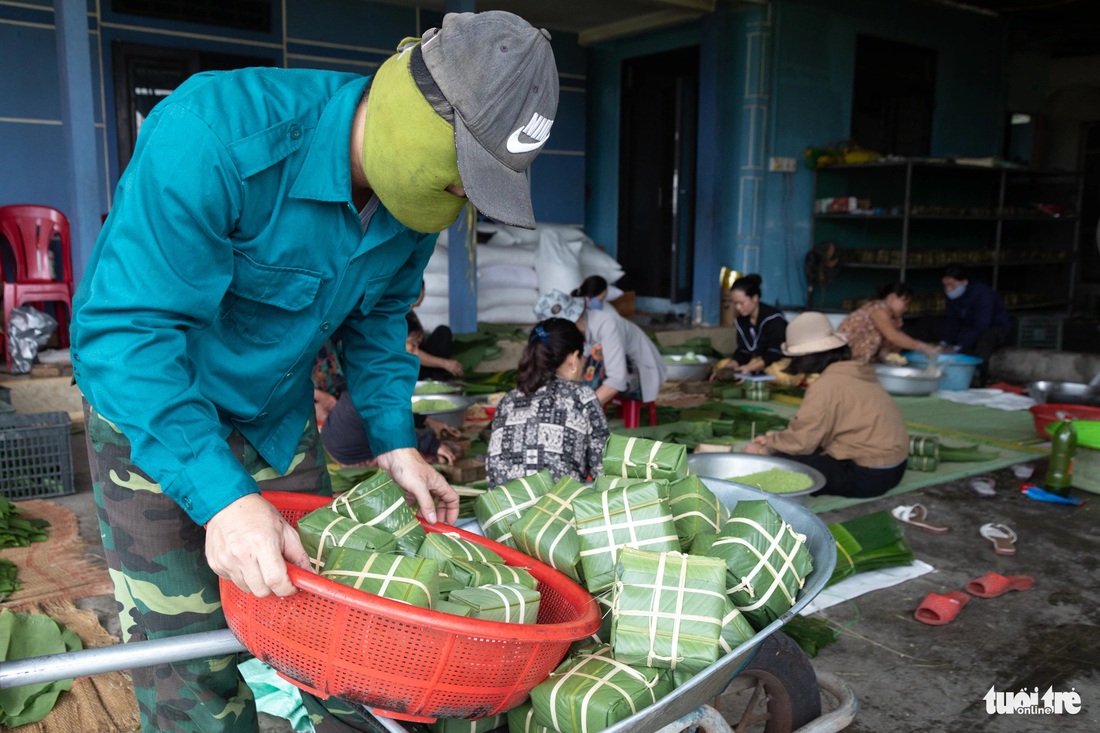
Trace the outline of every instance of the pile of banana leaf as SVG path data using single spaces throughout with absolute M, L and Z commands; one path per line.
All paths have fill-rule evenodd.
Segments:
M 47 538 L 45 530 L 49 525 L 48 521 L 41 519 L 19 517 L 20 511 L 18 506 L 4 497 L 0 497 L 0 548 L 19 547 L 29 546 L 32 542 L 43 541 Z

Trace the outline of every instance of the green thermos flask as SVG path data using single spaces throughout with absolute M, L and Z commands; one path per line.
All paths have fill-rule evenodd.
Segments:
M 1063 420 L 1055 430 L 1052 437 L 1052 449 L 1045 481 L 1044 488 L 1053 493 L 1063 496 L 1068 496 L 1072 478 L 1073 461 L 1077 445 L 1077 434 L 1072 420 Z

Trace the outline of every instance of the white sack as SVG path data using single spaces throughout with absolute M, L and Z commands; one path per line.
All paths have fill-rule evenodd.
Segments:
M 478 286 L 479 292 L 495 288 L 529 288 L 537 290 L 538 286 L 538 277 L 534 268 L 516 265 L 491 265 L 478 268 Z
M 485 290 L 479 290 L 477 299 L 479 312 L 498 307 L 508 306 L 518 310 L 532 310 L 539 297 L 538 289 L 526 288 L 494 288 Z

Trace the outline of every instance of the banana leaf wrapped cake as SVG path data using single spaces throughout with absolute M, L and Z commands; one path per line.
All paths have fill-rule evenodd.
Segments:
M 533 589 L 537 587 L 538 582 L 530 572 L 524 568 L 495 563 L 484 563 L 454 558 L 448 561 L 446 573 L 465 587 L 475 587 L 493 584 L 517 584 Z
M 437 560 L 445 566 L 450 559 L 460 559 L 485 563 L 503 564 L 504 560 L 500 555 L 486 547 L 462 538 L 456 533 L 434 533 L 428 533 L 417 553 L 418 556 Z
M 524 586 L 511 584 L 492 584 L 473 588 L 465 588 L 453 591 L 449 599 L 449 603 L 467 606 L 471 609 L 470 617 L 479 619 L 511 623 L 536 624 L 541 595 L 538 591 Z
M 385 471 L 380 471 L 334 499 L 331 506 L 334 511 L 368 525 L 388 531 L 396 537 L 398 553 L 413 557 L 426 537 L 425 531 L 406 502 L 404 492 Z
M 436 560 L 339 548 L 333 551 L 321 575 L 326 578 L 383 597 L 430 609 L 439 601 L 438 578 L 440 570 Z
M 792 607 L 813 565 L 812 557 L 806 545 L 805 536 L 795 532 L 765 500 L 742 500 L 733 507 L 730 518 L 709 549 L 707 556 L 724 558 L 728 571 L 728 593 L 735 607 L 739 609 L 756 629 L 760 629 L 778 618 Z
M 560 733 L 593 733 L 604 729 L 657 702 L 674 689 L 671 670 L 628 665 L 615 659 L 608 645 L 597 650 L 568 659 L 531 691 L 531 702 L 535 712 L 534 721 Z
M 512 538 L 511 525 L 521 518 L 523 512 L 549 491 L 554 483 L 548 470 L 543 470 L 534 474 L 509 481 L 478 496 L 474 505 L 475 513 L 486 536 L 510 547 L 517 548 Z
M 326 558 L 334 548 L 347 547 L 353 549 L 386 553 L 395 552 L 397 540 L 393 534 L 337 513 L 329 505 L 317 509 L 302 517 L 297 526 L 298 534 L 310 559 L 311 565 L 316 573 L 324 568 Z
M 619 553 L 613 604 L 612 645 L 616 660 L 631 664 L 698 672 L 706 668 L 720 656 L 719 640 L 728 599 L 726 595 L 726 564 L 722 559 L 671 552 L 655 553 L 624 546 Z
M 679 541 L 672 516 L 657 481 L 648 481 L 606 491 L 579 495 L 573 501 L 577 533 L 581 548 L 580 557 L 586 586 L 591 593 L 596 594 L 611 588 L 616 580 L 615 571 L 619 548 L 626 546 L 657 552 L 679 550 Z
M 686 446 L 681 444 L 661 442 L 638 437 L 627 437 L 612 433 L 605 444 L 603 463 L 603 476 L 615 477 L 676 480 L 687 475 Z
M 592 488 L 569 477 L 563 477 L 547 494 L 539 498 L 511 527 L 512 538 L 520 551 L 553 567 L 579 582 L 581 578 L 580 561 L 580 545 L 575 526 L 575 517 L 571 502 L 578 496 L 593 492 Z
M 669 484 L 669 507 L 672 512 L 682 551 L 688 552 L 698 534 L 705 533 L 717 534 L 730 516 L 729 510 L 703 482 L 697 475 L 691 474 Z

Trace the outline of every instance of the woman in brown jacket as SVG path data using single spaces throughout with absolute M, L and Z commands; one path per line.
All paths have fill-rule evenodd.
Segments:
M 872 366 L 852 360 L 851 351 L 844 338 L 834 332 L 826 317 L 822 313 L 808 312 L 800 315 L 788 324 L 782 351 L 793 359 L 787 370 L 793 373 L 822 374 L 807 389 L 801 406 L 786 429 L 759 436 L 745 448 L 746 453 L 782 456 L 816 468 L 826 476 L 826 485 L 819 493 L 862 498 L 880 496 L 898 484 L 904 475 L 908 453 L 908 436 L 897 404 L 878 382 Z

